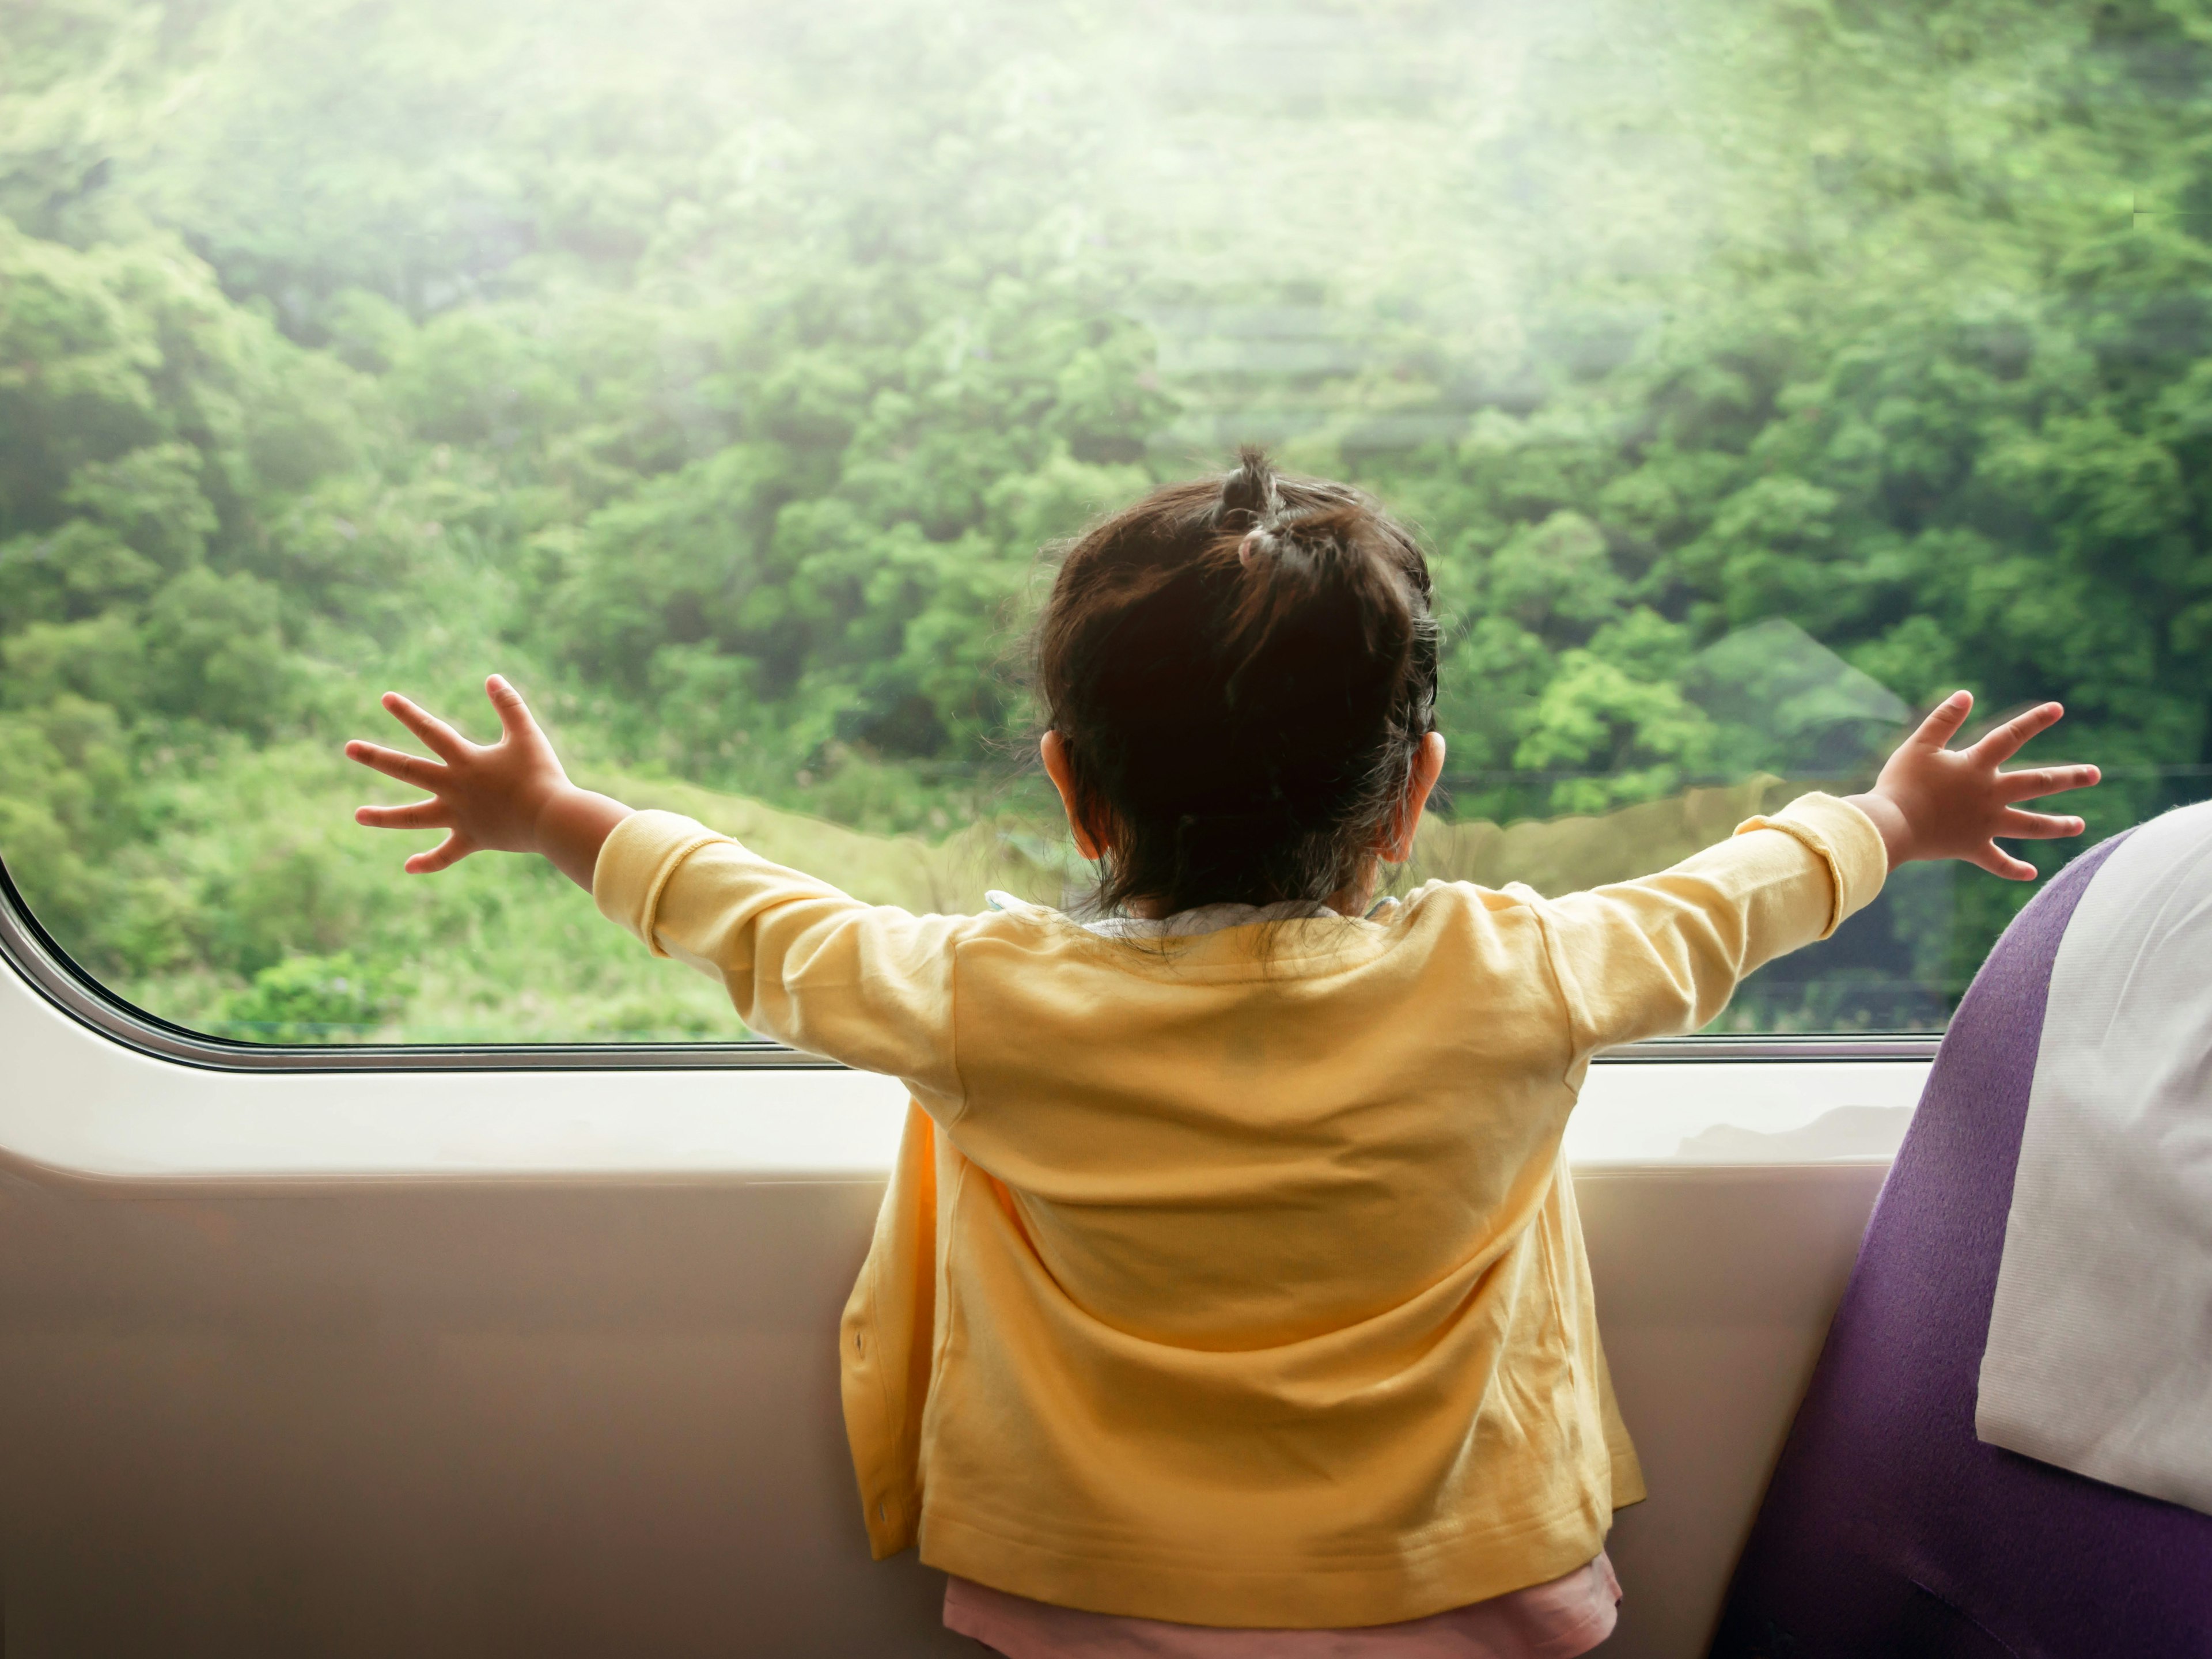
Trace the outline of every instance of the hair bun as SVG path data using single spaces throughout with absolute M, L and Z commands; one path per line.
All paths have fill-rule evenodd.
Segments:
M 1276 484 L 1274 471 L 1262 450 L 1251 445 L 1240 448 L 1238 466 L 1223 481 L 1218 511 L 1219 526 L 1224 530 L 1253 528 L 1280 510 L 1282 503 Z

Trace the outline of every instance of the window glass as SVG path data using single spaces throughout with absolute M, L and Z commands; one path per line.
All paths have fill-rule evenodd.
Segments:
M 1658 866 L 1803 789 L 1859 785 L 1918 708 L 1965 684 L 1990 719 L 2057 695 L 2072 715 L 2031 757 L 2100 761 L 2111 781 L 2083 800 L 2094 839 L 2203 791 L 2212 580 L 2203 530 L 2212 428 L 2212 173 L 2201 139 L 2212 33 L 2185 7 L 2122 0 L 1569 0 L 1557 4 L 1145 0 L 32 0 L 0 14 L 0 855 L 60 944 L 125 997 L 180 1024 L 257 1042 L 622 1040 L 738 1035 L 713 984 L 647 957 L 549 868 L 483 857 L 432 880 L 402 877 L 403 838 L 356 829 L 355 803 L 405 797 L 339 758 L 397 686 L 488 737 L 481 677 L 497 667 L 532 696 L 583 782 L 693 814 L 878 901 L 970 909 L 994 886 L 1059 902 L 1085 875 L 1018 754 L 1018 631 L 1048 573 L 1038 548 L 1146 488 L 1262 441 L 1292 467 L 1357 478 L 1422 528 L 1446 613 L 1447 793 L 1410 872 L 1563 890 Z M 1834 940 L 1761 973 L 1720 1023 L 1728 1030 L 1932 1030 L 2026 891 L 1973 870 L 1917 866 Z

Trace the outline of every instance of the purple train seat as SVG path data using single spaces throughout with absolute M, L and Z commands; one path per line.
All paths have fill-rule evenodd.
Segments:
M 2090 850 L 2053 878 L 2006 931 L 1963 1000 L 1932 1068 L 1920 1105 L 1876 1206 L 1857 1262 L 1733 1581 L 1711 1653 L 1714 1659 L 2212 1659 L 2212 1516 L 2142 1496 L 1981 1443 L 1975 1436 L 1977 1391 L 2054 958 L 2070 916 L 2118 837 Z

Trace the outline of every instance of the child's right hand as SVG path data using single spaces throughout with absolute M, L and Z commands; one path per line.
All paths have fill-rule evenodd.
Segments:
M 2096 784 L 2100 775 L 2095 766 L 2081 765 L 2003 773 L 1997 769 L 2030 739 L 2063 718 L 2063 708 L 2055 702 L 2043 704 L 2009 720 L 1967 749 L 1952 751 L 1944 746 L 1965 723 L 1973 706 L 1972 695 L 1961 690 L 1937 707 L 1886 763 L 1872 791 L 1849 799 L 1874 821 L 1886 844 L 1890 868 L 1914 860 L 1962 859 L 2008 879 L 2033 880 L 2036 867 L 1997 848 L 1994 838 L 2050 839 L 2080 835 L 2085 828 L 2082 819 L 2020 811 L 2015 803 Z

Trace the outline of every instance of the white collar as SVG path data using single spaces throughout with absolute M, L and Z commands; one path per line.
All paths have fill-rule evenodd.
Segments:
M 1295 920 L 1332 918 L 1351 921 L 1322 902 L 1293 900 L 1258 906 L 1238 902 L 1218 902 L 1186 909 L 1164 918 L 1110 917 L 1082 924 L 1085 930 L 1109 939 L 1135 939 L 1196 937 L 1232 927 Z M 993 890 L 985 896 L 994 908 L 1004 910 L 1047 908 L 1001 890 Z M 1398 901 L 1383 900 L 1369 915 L 1373 917 Z

